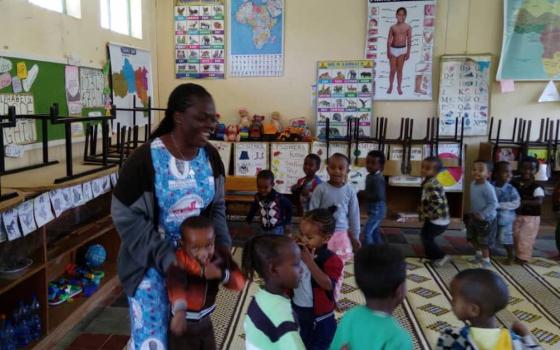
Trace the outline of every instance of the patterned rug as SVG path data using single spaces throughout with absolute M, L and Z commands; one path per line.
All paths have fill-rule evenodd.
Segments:
M 499 323 L 508 327 L 514 320 L 518 319 L 526 323 L 544 349 L 560 349 L 560 263 L 543 258 L 537 258 L 528 266 L 505 266 L 499 258 L 493 261 L 493 269 L 504 278 L 509 287 L 511 296 L 508 308 L 498 315 Z M 415 349 L 434 349 L 440 331 L 448 327 L 459 327 L 462 323 L 455 318 L 451 310 L 449 285 L 453 277 L 458 271 L 474 267 L 466 261 L 466 257 L 456 256 L 451 264 L 441 268 L 435 268 L 418 258 L 407 258 L 408 268 L 407 284 L 408 294 L 403 304 L 393 313 L 412 336 L 415 344 Z M 219 293 L 217 301 L 218 306 L 212 317 L 214 324 L 217 344 L 220 349 L 244 349 L 243 321 L 251 298 L 257 290 L 259 281 L 248 284 L 242 292 L 236 293 L 224 290 Z M 344 311 L 356 305 L 364 303 L 364 298 L 356 286 L 353 273 L 353 264 L 349 263 L 345 268 L 345 282 L 343 286 L 341 304 Z M 239 263 L 241 256 L 241 248 L 234 248 L 234 257 Z M 336 314 L 339 319 L 343 314 Z

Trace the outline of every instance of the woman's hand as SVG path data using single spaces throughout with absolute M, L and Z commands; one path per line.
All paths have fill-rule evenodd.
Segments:
M 186 332 L 187 328 L 186 314 L 185 310 L 179 310 L 181 311 L 176 311 L 171 321 L 170 325 L 170 329 L 174 335 L 179 336 L 183 335 Z

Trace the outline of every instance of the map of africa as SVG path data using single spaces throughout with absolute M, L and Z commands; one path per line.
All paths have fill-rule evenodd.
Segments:
M 114 93 L 118 96 L 123 98 L 127 96 L 127 94 L 136 94 L 145 107 L 148 103 L 148 70 L 144 67 L 140 67 L 135 70 L 128 58 L 125 58 L 121 71 L 113 73 L 112 77 Z
M 498 75 L 498 80 L 512 79 L 517 80 L 541 80 L 560 79 L 560 1 L 552 0 L 505 0 L 504 4 L 506 13 L 504 20 L 504 35 L 501 60 Z
M 237 55 L 278 54 L 282 52 L 283 0 L 232 0 L 231 4 L 232 12 L 235 16 L 232 20 L 232 41 L 231 46 L 232 54 Z

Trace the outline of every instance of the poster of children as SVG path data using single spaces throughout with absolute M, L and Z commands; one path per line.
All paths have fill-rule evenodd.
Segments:
M 432 100 L 432 66 L 436 2 L 435 0 L 396 1 L 378 0 L 368 0 L 368 14 L 365 57 L 376 61 L 376 74 L 375 99 L 380 100 Z

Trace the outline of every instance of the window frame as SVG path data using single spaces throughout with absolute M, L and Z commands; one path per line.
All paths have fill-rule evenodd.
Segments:
M 139 0 L 140 12 L 140 18 L 138 19 L 140 24 L 140 31 L 139 36 L 133 35 L 132 14 L 132 0 L 126 0 L 127 31 L 126 33 L 122 33 L 117 31 L 112 28 L 111 21 L 112 14 L 111 7 L 111 2 L 114 0 L 99 0 L 100 18 L 100 22 L 101 28 L 105 29 L 118 34 L 123 35 L 129 36 L 139 40 L 143 40 L 143 23 L 142 14 L 143 16 L 142 7 L 142 0 Z M 107 10 L 107 28 L 103 23 L 102 2 L 104 2 Z
M 50 11 L 77 19 L 82 19 L 81 2 L 83 0 L 58 0 L 61 4 L 61 11 L 59 11 L 55 9 L 49 8 L 42 5 L 33 1 L 34 0 L 27 0 L 28 4 L 35 6 L 44 10 Z M 76 1 L 79 5 L 79 17 L 74 14 L 70 14 L 68 11 L 68 1 Z

